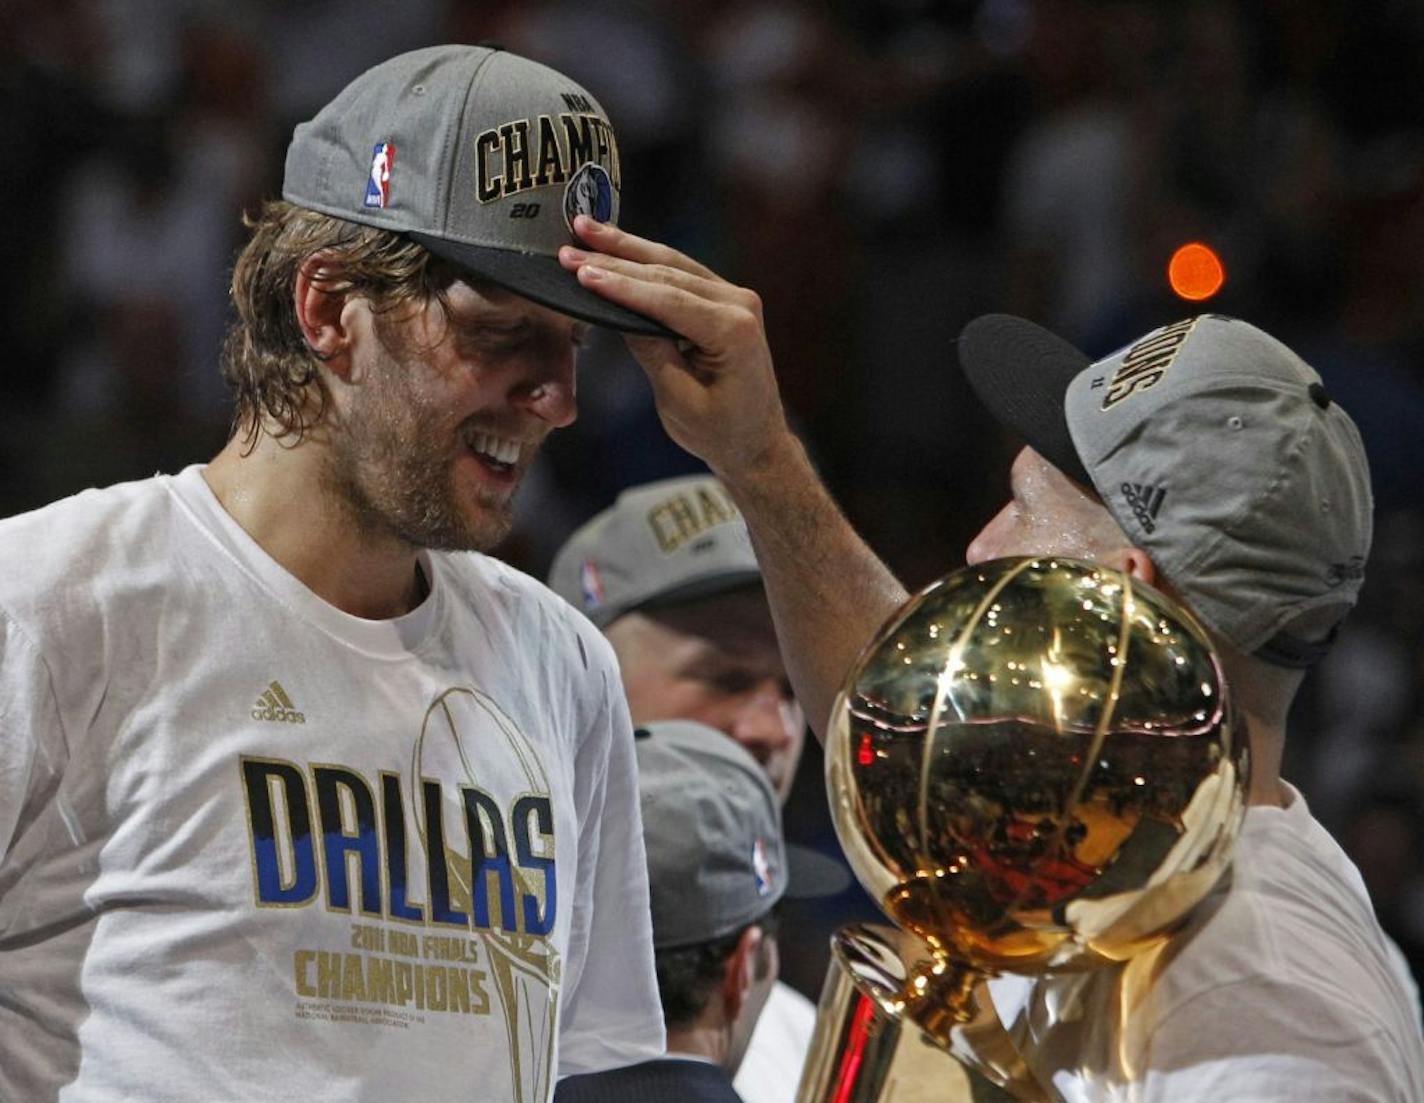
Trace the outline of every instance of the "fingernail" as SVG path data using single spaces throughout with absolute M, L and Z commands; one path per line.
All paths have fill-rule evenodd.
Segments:
M 579 215 L 576 219 L 576 223 L 581 220 L 581 231 L 592 231 L 596 232 L 604 229 L 604 224 L 587 215 Z
M 561 258 L 571 263 L 582 263 L 588 260 L 588 256 L 585 252 L 570 246 L 562 246 L 560 252 Z
M 579 269 L 579 277 L 586 278 L 591 281 L 595 281 L 603 279 L 607 274 L 606 270 L 590 265 L 585 265 Z

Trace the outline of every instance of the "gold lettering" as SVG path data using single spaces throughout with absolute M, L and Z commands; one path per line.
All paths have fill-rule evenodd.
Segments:
M 309 978 L 312 961 L 315 955 L 311 950 L 297 950 L 294 955 L 294 974 L 296 989 L 299 995 L 307 997 L 316 997 L 318 993 L 317 989 L 312 986 Z
M 499 198 L 502 192 L 502 176 L 490 176 L 489 158 L 499 147 L 499 132 L 494 129 L 483 131 L 476 139 L 477 179 L 477 197 L 481 203 L 487 203 Z
M 660 549 L 666 554 L 676 550 L 680 543 L 676 532 L 670 527 L 673 523 L 673 519 L 669 514 L 666 504 L 659 506 L 650 512 L 648 520 Z
M 471 974 L 464 970 L 452 968 L 449 975 L 448 1008 L 451 1012 L 471 1013 L 470 990 L 472 986 L 471 979 Z
M 649 513 L 648 521 L 659 547 L 664 553 L 671 554 L 687 542 L 714 526 L 735 520 L 740 515 L 734 503 L 722 491 L 704 488 L 697 491 L 695 498 L 683 495 L 665 501 Z
M 371 1002 L 388 1003 L 398 1002 L 394 977 L 394 963 L 388 958 L 374 958 L 370 960 L 367 981 L 368 998 Z
M 437 965 L 425 966 L 427 997 L 427 1002 L 432 1011 L 443 1011 L 448 1008 L 448 989 L 446 967 Z
M 1126 398 L 1134 392 L 1149 389 L 1157 383 L 1165 373 L 1159 370 L 1148 374 L 1135 376 L 1123 384 L 1114 383 L 1103 402 L 1102 407 L 1105 410 Z
M 592 121 L 595 136 L 596 150 L 596 158 L 599 163 L 606 166 L 611 164 L 612 159 L 610 155 L 610 128 L 603 120 L 595 116 Z
M 365 1001 L 367 997 L 361 956 L 353 953 L 344 955 L 344 962 L 342 982 L 341 999 L 348 1001 Z
M 1197 320 L 1192 318 L 1173 324 L 1140 342 L 1129 350 L 1114 372 L 1110 385 L 1101 405 L 1101 409 L 1107 410 L 1134 393 L 1150 389 L 1162 379 Z
M 698 502 L 701 507 L 702 519 L 702 528 L 709 528 L 717 524 L 733 520 L 733 513 L 728 510 L 728 504 L 709 488 L 705 487 L 698 491 Z
M 537 120 L 539 135 L 539 152 L 538 165 L 534 183 L 540 186 L 556 183 L 564 183 L 567 177 L 553 119 L 547 115 L 540 115 Z
M 490 1002 L 489 996 L 483 985 L 486 974 L 483 970 L 471 970 L 467 973 L 472 1000 L 471 1013 L 481 1015 L 489 1014 Z
M 341 985 L 341 968 L 340 954 L 324 951 L 318 951 L 316 956 L 317 968 L 317 993 L 320 998 L 327 999 L 338 998 Z
M 1164 369 L 1169 366 L 1174 356 L 1175 349 L 1166 349 L 1151 357 L 1141 359 L 1130 364 L 1125 363 L 1114 373 L 1113 384 L 1120 384 L 1134 377 L 1158 369 Z
M 591 120 L 595 116 L 563 114 L 559 117 L 563 124 L 568 146 L 568 170 L 572 172 L 593 158 L 594 146 L 591 124 Z
M 530 173 L 529 125 L 527 120 L 517 120 L 499 127 L 499 134 L 502 141 L 504 164 L 503 194 L 507 196 L 531 187 L 533 182 Z
M 411 963 L 403 961 L 394 962 L 396 1000 L 402 1005 L 407 1004 L 415 996 L 414 975 L 414 968 Z

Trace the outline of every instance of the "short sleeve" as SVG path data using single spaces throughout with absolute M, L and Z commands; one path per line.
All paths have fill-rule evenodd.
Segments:
M 576 760 L 575 796 L 579 820 L 577 895 L 573 915 L 560 1038 L 559 1076 L 587 1073 L 639 1062 L 661 1055 L 666 1047 L 654 966 L 646 863 L 637 790 L 632 728 L 617 670 L 605 640 L 599 637 L 589 642 L 597 660 L 589 674 L 598 679 L 603 701 L 580 743 Z
M 1360 1103 L 1410 1100 L 1412 1092 L 1402 1079 L 1400 1054 L 1392 1052 L 1384 1031 L 1352 1017 L 1347 1008 L 1336 1006 L 1324 995 L 1299 986 L 1255 981 L 1221 986 L 1195 997 L 1166 1016 L 1150 1037 L 1140 1100 L 1144 1103 L 1248 1103 Z
M 5 865 L 36 804 L 57 782 L 68 754 L 48 667 L 34 644 L 6 614 L 0 610 L 0 870 Z

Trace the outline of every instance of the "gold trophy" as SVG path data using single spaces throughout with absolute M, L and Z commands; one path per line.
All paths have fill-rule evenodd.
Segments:
M 920 592 L 886 625 L 857 662 L 837 699 L 827 736 L 827 787 L 836 830 L 854 873 L 897 926 L 861 925 L 838 931 L 797 1103 L 889 1103 L 894 1100 L 1005 1097 L 982 1082 L 971 1091 L 964 1068 L 948 1055 L 952 1032 L 975 1030 L 975 985 L 996 973 L 1034 974 L 1087 969 L 1124 960 L 1164 938 L 1213 887 L 1225 869 L 1245 811 L 1248 762 L 1244 728 L 1237 723 L 1214 649 L 1193 616 L 1160 593 L 1112 569 L 1069 558 L 1002 559 L 954 572 Z M 977 1071 L 1021 1099 L 1040 1096 L 1011 1053 Z

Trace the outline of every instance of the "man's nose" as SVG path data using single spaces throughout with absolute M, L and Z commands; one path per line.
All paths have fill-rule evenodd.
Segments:
M 1014 507 L 1011 503 L 1003 508 L 979 533 L 968 545 L 965 555 L 966 563 L 971 566 L 996 557 L 1002 544 L 1002 536 L 1012 522 L 1012 511 Z

